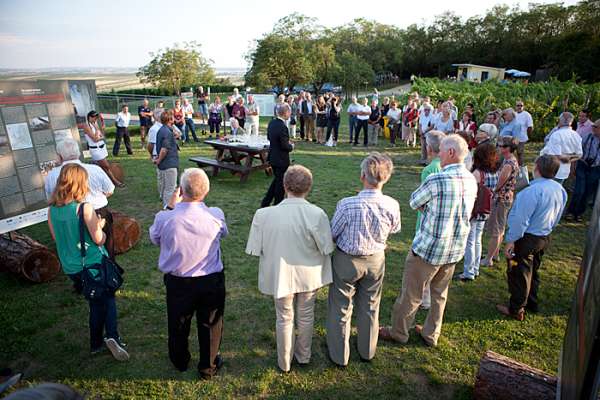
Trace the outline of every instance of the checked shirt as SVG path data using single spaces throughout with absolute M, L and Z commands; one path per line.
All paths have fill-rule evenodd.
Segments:
M 363 190 L 356 196 L 345 198 L 339 201 L 334 215 L 331 222 L 332 235 L 338 247 L 347 254 L 355 256 L 365 256 L 374 254 L 385 250 L 387 237 L 391 233 L 400 232 L 401 224 L 399 203 L 391 197 L 384 195 L 380 190 Z
M 473 175 L 461 163 L 448 165 L 439 173 L 430 175 L 411 196 L 410 205 L 414 210 L 422 208 L 423 218 L 420 229 L 415 236 L 412 246 L 412 251 L 429 264 L 436 265 L 453 264 L 463 258 L 466 246 L 466 242 L 470 229 L 470 217 L 477 194 L 477 184 Z

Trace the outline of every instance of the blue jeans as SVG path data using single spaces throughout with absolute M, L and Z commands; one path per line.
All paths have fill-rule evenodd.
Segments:
M 355 116 L 350 116 L 349 119 L 349 142 L 352 142 L 353 140 L 353 133 L 355 132 L 356 126 L 357 117 Z
M 206 103 L 199 103 L 198 106 L 198 111 L 199 111 L 201 115 L 206 116 L 208 115 L 208 109 Z
M 482 236 L 485 223 L 485 220 L 479 221 L 477 219 L 473 219 L 470 223 L 471 226 L 467 240 L 464 258 L 464 267 L 463 274 L 465 278 L 473 279 L 479 275 L 479 267 L 482 250 Z
M 585 213 L 589 197 L 594 198 L 600 179 L 600 167 L 591 167 L 582 160 L 578 160 L 576 166 L 576 179 L 574 192 L 569 205 L 568 212 L 574 216 L 578 217 Z
M 198 139 L 195 132 L 195 127 L 194 122 L 192 118 L 185 118 L 185 133 L 182 134 L 186 137 L 186 141 L 189 141 L 190 137 L 189 136 L 189 131 L 191 130 L 194 141 L 198 141 Z
M 100 348 L 104 342 L 104 337 L 111 338 L 118 340 L 120 339 L 117 326 L 117 311 L 114 293 L 108 294 L 99 299 L 88 300 L 89 306 L 89 317 L 90 345 L 92 350 Z M 76 290 L 82 287 L 81 273 L 67 275 L 74 282 L 74 286 Z
M 187 134 L 184 123 L 179 124 L 175 123 L 174 125 L 181 131 L 181 138 L 182 142 L 186 142 L 187 140 Z

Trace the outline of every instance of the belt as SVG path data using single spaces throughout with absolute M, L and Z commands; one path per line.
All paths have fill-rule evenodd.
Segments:
M 93 149 L 95 149 L 100 148 L 100 149 L 105 147 L 105 146 L 104 142 L 102 145 L 96 146 L 89 146 L 88 144 L 88 148 Z

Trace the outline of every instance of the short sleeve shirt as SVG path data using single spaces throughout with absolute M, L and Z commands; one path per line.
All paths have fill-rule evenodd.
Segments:
M 160 153 L 163 148 L 167 149 L 167 155 L 158 165 L 158 170 L 164 170 L 172 168 L 178 168 L 179 164 L 179 161 L 177 145 L 172 131 L 167 125 L 163 125 L 159 130 L 157 134 L 156 142 L 156 146 L 157 154 L 161 154 Z
M 149 108 L 142 105 L 138 107 L 138 114 L 141 127 L 142 126 L 149 126 L 152 124 L 151 119 L 151 117 L 142 116 L 142 113 L 147 113 L 151 112 L 150 108 Z

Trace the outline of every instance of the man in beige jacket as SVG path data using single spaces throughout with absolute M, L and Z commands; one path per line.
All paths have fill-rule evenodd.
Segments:
M 259 289 L 262 293 L 274 296 L 276 315 L 276 326 L 278 361 L 279 368 L 285 372 L 289 372 L 294 355 L 298 364 L 308 364 L 310 360 L 316 295 L 318 288 L 332 283 L 331 254 L 334 248 L 328 217 L 322 209 L 310 203 L 305 199 L 312 186 L 312 173 L 306 168 L 296 164 L 286 171 L 283 181 L 287 198 L 277 205 L 260 209 L 256 211 L 252 224 L 246 249 L 246 253 L 260 257 L 259 268 Z M 296 321 L 297 335 L 294 335 L 294 320 Z

